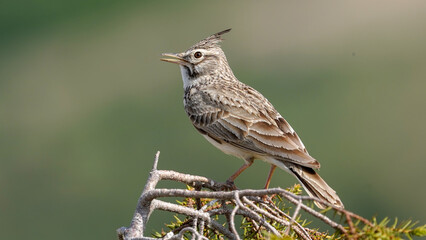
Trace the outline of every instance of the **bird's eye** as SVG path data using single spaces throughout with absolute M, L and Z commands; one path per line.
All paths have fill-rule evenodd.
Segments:
M 194 57 L 197 58 L 198 58 L 202 57 L 202 53 L 198 51 L 194 53 Z

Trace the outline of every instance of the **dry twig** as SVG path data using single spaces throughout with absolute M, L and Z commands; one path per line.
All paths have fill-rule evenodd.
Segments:
M 217 232 L 230 239 L 240 239 L 235 223 L 235 216 L 239 215 L 248 219 L 257 230 L 262 229 L 278 236 L 282 234 L 289 235 L 291 228 L 302 239 L 311 239 L 310 233 L 315 235 L 316 231 L 302 226 L 296 221 L 301 209 L 324 222 L 342 233 L 347 234 L 347 228 L 308 206 L 302 201 L 317 201 L 331 208 L 350 219 L 352 217 L 360 220 L 367 224 L 372 224 L 367 220 L 346 210 L 333 207 L 326 202 L 314 197 L 296 195 L 280 188 L 253 190 L 249 189 L 226 191 L 222 190 L 226 184 L 216 182 L 205 177 L 180 173 L 168 170 L 158 170 L 159 151 L 157 152 L 152 170 L 138 202 L 130 227 L 122 227 L 117 230 L 118 237 L 123 240 L 138 239 L 154 239 L 145 236 L 145 227 L 152 212 L 157 209 L 184 215 L 190 220 L 176 232 L 172 231 L 164 235 L 162 239 L 182 239 L 185 233 L 192 234 L 192 239 L 207 239 L 204 233 L 207 228 Z M 293 216 L 286 214 L 271 201 L 263 201 L 262 196 L 280 195 L 296 206 Z M 157 189 L 156 184 L 162 180 L 169 180 L 181 182 L 195 188 L 195 190 L 179 189 Z M 184 206 L 158 199 L 165 197 L 173 197 L 196 198 L 195 203 L 190 206 Z M 218 215 L 226 216 L 228 228 L 223 227 L 223 224 L 213 218 Z M 285 231 L 280 232 L 271 224 L 275 222 L 285 227 Z M 209 199 L 201 209 L 201 199 Z M 349 224 L 353 223 L 348 220 Z

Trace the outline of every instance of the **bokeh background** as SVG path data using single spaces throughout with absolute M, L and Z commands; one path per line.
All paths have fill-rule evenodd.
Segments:
M 386 216 L 426 221 L 425 199 L 426 133 L 426 1 L 322 1 L 309 2 L 281 1 L 108 1 L 92 0 L 56 1 L 2 1 L 0 11 L 0 222 L 3 239 L 114 239 L 117 227 L 128 226 L 139 196 L 152 165 L 155 152 L 161 150 L 159 167 L 204 176 L 223 181 L 241 165 L 242 161 L 225 155 L 206 142 L 191 126 L 182 106 L 182 83 L 177 66 L 159 61 L 160 53 L 182 51 L 208 35 L 232 27 L 222 46 L 238 79 L 261 91 L 298 132 L 311 154 L 323 163 L 320 173 L 339 194 L 347 208 L 368 218 L 376 216 L 380 219 Z M 257 162 L 235 182 L 241 188 L 262 188 L 270 166 Z M 273 177 L 272 186 L 290 187 L 297 180 L 280 170 Z M 160 230 L 169 219 L 160 213 L 154 213 L 147 231 Z

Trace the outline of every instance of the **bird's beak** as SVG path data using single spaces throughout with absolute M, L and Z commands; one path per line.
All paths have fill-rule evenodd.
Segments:
M 186 60 L 179 56 L 179 54 L 163 53 L 162 56 L 169 57 L 171 58 L 162 58 L 159 60 L 163 61 L 177 64 L 182 65 L 186 65 L 189 63 Z

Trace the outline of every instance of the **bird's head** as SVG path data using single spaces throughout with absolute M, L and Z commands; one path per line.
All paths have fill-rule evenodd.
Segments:
M 193 81 L 207 75 L 213 75 L 218 72 L 231 71 L 228 64 L 224 53 L 219 44 L 223 40 L 222 35 L 230 31 L 232 29 L 228 29 L 212 35 L 202 40 L 194 45 L 184 52 L 175 54 L 169 53 L 163 53 L 162 56 L 169 58 L 161 58 L 162 61 L 179 64 L 181 71 L 184 83 L 184 87 L 191 85 Z

